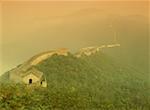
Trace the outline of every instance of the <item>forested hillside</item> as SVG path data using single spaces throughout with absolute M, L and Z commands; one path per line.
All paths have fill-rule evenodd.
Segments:
M 41 71 L 46 75 L 46 79 L 48 83 L 48 88 L 31 88 L 21 85 L 8 85 L 2 84 L 0 91 L 0 110 L 60 110 L 149 110 L 150 106 L 150 94 L 148 78 L 146 77 L 146 73 L 142 73 L 137 71 L 133 68 L 114 59 L 100 52 L 97 53 L 90 56 L 84 56 L 77 58 L 73 55 L 71 53 L 67 56 L 55 55 L 43 61 L 39 64 L 34 66 Z

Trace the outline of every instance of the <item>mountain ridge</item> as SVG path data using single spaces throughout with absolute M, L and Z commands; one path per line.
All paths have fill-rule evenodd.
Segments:
M 95 108 L 100 109 L 104 109 L 109 110 L 107 109 L 118 110 L 123 110 L 127 109 L 128 110 L 132 109 L 133 110 L 137 110 L 137 108 L 141 108 L 138 110 L 149 110 L 150 105 L 149 96 L 150 91 L 149 87 L 149 83 L 148 79 L 146 75 L 125 64 L 114 59 L 101 51 L 97 52 L 89 56 L 85 54 L 80 57 L 76 57 L 75 54 L 70 53 L 69 52 L 67 56 L 54 54 L 36 65 L 32 65 L 33 68 L 43 73 L 46 79 L 47 83 L 47 87 L 43 92 L 34 95 L 41 97 L 44 101 L 44 107 L 54 106 L 59 108 L 59 107 L 63 108 L 75 106 L 79 108 L 91 109 Z M 42 87 L 35 89 L 36 91 L 40 91 Z M 7 75 L 11 74 L 10 70 Z M 4 79 L 7 81 L 9 78 Z M 36 104 L 40 104 L 38 101 Z M 26 84 L 27 86 L 31 84 Z

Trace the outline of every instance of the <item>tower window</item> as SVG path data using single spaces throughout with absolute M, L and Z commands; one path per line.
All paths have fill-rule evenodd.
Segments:
M 29 79 L 29 84 L 32 84 L 32 79 Z

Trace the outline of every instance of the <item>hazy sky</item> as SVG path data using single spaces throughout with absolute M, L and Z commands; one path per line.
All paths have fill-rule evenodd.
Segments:
M 0 47 L 1 53 L 0 59 L 1 63 L 0 68 L 0 73 L 1 73 L 19 64 L 28 59 L 32 56 L 40 52 L 53 49 L 64 47 L 68 48 L 72 50 L 76 50 L 82 47 L 97 45 L 100 45 L 104 43 L 110 43 L 113 39 L 113 31 L 116 31 L 116 27 L 114 27 L 114 22 L 120 18 L 129 18 L 133 16 L 139 17 L 143 16 L 142 20 L 148 18 L 148 2 L 134 2 L 136 1 L 128 2 L 111 1 L 103 2 L 102 1 L 96 2 L 85 2 L 81 1 L 77 2 L 68 2 L 66 1 L 62 2 L 58 1 L 54 2 L 21 2 L 15 1 L 11 2 L 6 0 L 6 1 L 1 2 L 0 7 L 1 8 L 0 13 L 0 27 L 1 32 L 0 42 L 1 46 Z

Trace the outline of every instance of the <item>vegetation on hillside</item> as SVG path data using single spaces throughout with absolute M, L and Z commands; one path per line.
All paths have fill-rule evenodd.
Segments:
M 60 56 L 54 55 L 37 65 L 36 67 L 46 75 L 47 80 L 48 84 L 48 88 L 36 88 L 32 89 L 31 87 L 27 87 L 22 85 L 6 85 L 2 84 L 0 87 L 0 110 L 149 110 L 150 106 L 150 92 L 148 80 L 145 73 L 141 73 L 132 68 L 128 66 L 115 61 L 111 58 L 107 56 L 102 53 L 98 53 L 88 57 L 86 56 L 79 58 L 74 57 L 71 53 L 69 56 Z

